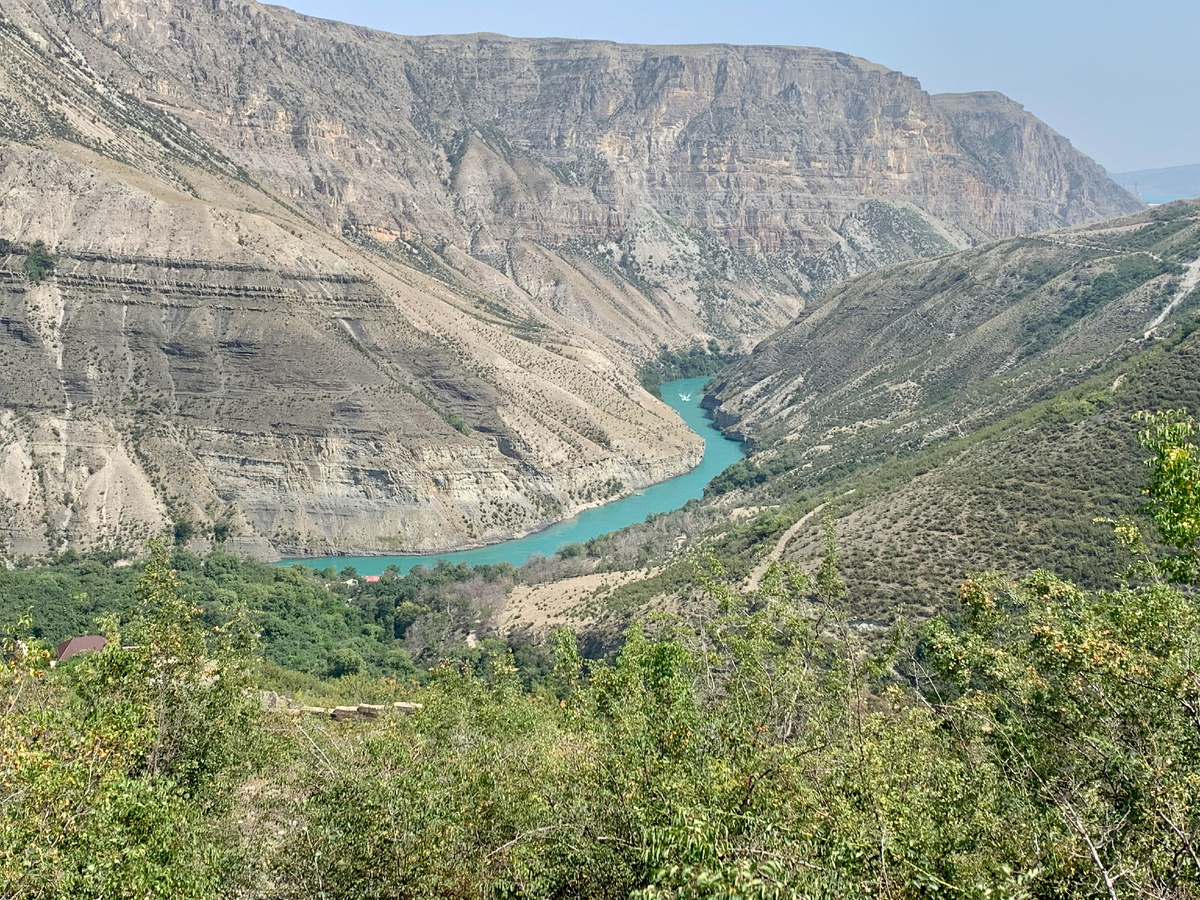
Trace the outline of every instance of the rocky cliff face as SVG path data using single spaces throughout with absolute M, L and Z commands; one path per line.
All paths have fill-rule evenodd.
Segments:
M 0 513 L 14 551 L 132 539 L 185 520 L 229 526 L 239 546 L 262 553 L 352 549 L 417 549 L 519 534 L 594 499 L 637 488 L 685 470 L 698 461 L 702 444 L 665 406 L 641 390 L 617 347 L 593 332 L 512 299 L 509 306 L 475 298 L 413 270 L 376 264 L 341 239 L 323 238 L 264 194 L 247 190 L 242 210 L 225 178 L 182 168 L 198 199 L 129 172 L 88 156 L 80 166 L 59 153 L 10 146 L 0 153 L 0 193 L 26 195 L 29 206 L 5 205 L 5 225 L 29 232 L 66 220 L 93 223 L 97 249 L 60 249 L 53 274 L 34 284 L 23 270 L 27 247 L 9 248 L 0 262 L 0 338 L 4 343 L 0 380 L 6 416 L 0 421 Z M 125 228 L 132 209 L 151 227 Z
M 1052 130 L 997 93 L 930 97 L 915 79 L 848 55 L 808 48 L 706 46 L 650 47 L 579 41 L 512 39 L 494 35 L 407 38 L 301 17 L 279 8 L 239 2 L 180 3 L 175 0 L 71 0 L 76 26 L 117 53 L 107 70 L 143 98 L 178 113 L 262 178 L 322 207 L 332 222 L 353 214 L 359 222 L 385 227 L 399 218 L 415 233 L 443 238 L 483 230 L 482 244 L 518 235 L 545 243 L 620 238 L 632 211 L 642 205 L 745 251 L 811 251 L 827 247 L 842 220 L 866 197 L 911 204 L 969 231 L 996 237 L 1135 210 L 1139 204 Z
M 284 9 L 243 2 L 180 3 L 175 0 L 70 0 L 66 22 L 105 73 L 132 93 L 184 119 L 259 178 L 313 209 L 334 227 L 359 227 L 408 240 L 449 241 L 522 281 L 522 267 L 508 252 L 515 240 L 555 245 L 617 241 L 642 267 L 652 261 L 648 279 L 674 291 L 679 280 L 630 221 L 696 230 L 728 247 L 773 259 L 771 287 L 803 292 L 914 252 L 906 233 L 894 234 L 888 217 L 860 215 L 864 199 L 890 203 L 942 251 L 973 241 L 1134 211 L 1140 205 L 1064 139 L 1006 98 L 991 94 L 930 98 L 911 77 L 844 54 L 809 48 L 707 46 L 647 47 L 580 41 L 511 39 L 495 35 L 406 38 L 298 16 Z M 719 300 L 728 278 L 692 289 Z M 735 332 L 748 323 L 716 317 Z
M 930 98 L 913 79 L 841 53 L 790 48 L 651 47 L 484 36 L 401 38 L 235 0 L 0 0 L 0 238 L 12 244 L 0 258 L 0 526 L 17 552 L 128 540 L 184 519 L 230 531 L 241 546 L 262 553 L 437 549 L 521 533 L 592 502 L 686 470 L 701 447 L 672 412 L 636 386 L 637 362 L 698 338 L 746 347 L 796 315 L 807 296 L 854 272 L 1044 225 L 1111 215 L 1139 205 L 1058 135 L 1002 97 Z M 35 240 L 58 253 L 57 268 L 38 281 L 23 269 Z

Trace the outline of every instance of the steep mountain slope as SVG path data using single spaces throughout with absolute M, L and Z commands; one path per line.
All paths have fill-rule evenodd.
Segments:
M 880 269 L 839 285 L 785 329 L 761 344 L 749 359 L 734 367 L 711 392 L 722 421 L 752 438 L 797 442 L 814 454 L 814 447 L 890 443 L 916 447 L 1029 403 L 1029 399 L 1076 382 L 1115 355 L 1128 353 L 1130 341 L 1153 340 L 1169 314 L 1197 284 L 1200 234 L 1196 205 L 1182 202 L 1131 217 L 1011 239 L 937 258 Z
M 823 303 L 762 345 L 715 388 L 719 416 L 757 441 L 750 458 L 714 482 L 710 503 L 761 508 L 831 499 L 858 616 L 882 624 L 905 612 L 921 616 L 952 602 L 954 584 L 967 573 L 986 568 L 1053 568 L 1091 585 L 1105 585 L 1123 561 L 1107 525 L 1093 520 L 1133 512 L 1145 476 L 1133 435 L 1136 410 L 1199 406 L 1197 316 L 1200 311 L 1200 201 L 1174 203 L 1130 218 L 1003 241 L 936 260 L 911 262 L 861 276 L 831 291 Z M 785 556 L 806 562 L 822 553 L 818 518 L 812 518 L 779 548 Z M 789 522 L 785 516 L 766 541 L 772 546 Z
M 717 337 L 725 347 L 747 346 L 796 314 L 807 297 L 846 274 L 1046 223 L 1078 221 L 1139 206 L 1096 166 L 1014 104 L 989 97 L 987 123 L 944 113 L 911 77 L 824 50 L 716 47 L 657 48 L 489 37 L 400 38 L 250 3 L 99 0 L 0 0 L 0 238 L 7 242 L 0 271 L 0 524 L 14 553 L 128 540 L 172 524 L 214 527 L 259 553 L 436 549 L 519 534 L 579 508 L 586 498 L 622 493 L 684 470 L 698 459 L 699 441 L 637 384 L 636 367 L 665 348 Z M 996 115 L 1022 131 L 1018 148 L 994 139 Z M 51 271 L 31 267 L 40 240 L 59 260 Z
M 438 547 L 520 533 L 580 507 L 590 497 L 630 490 L 683 471 L 698 461 L 702 444 L 667 407 L 641 390 L 628 352 L 587 327 L 536 306 L 523 294 L 489 300 L 468 280 L 443 267 L 433 276 L 359 249 L 255 186 L 234 163 L 178 123 L 107 87 L 82 65 L 73 69 L 31 41 L 10 30 L 2 32 L 12 108 L 6 122 L 31 134 L 0 148 L 0 228 L 24 240 L 0 246 L 0 522 L 12 553 L 132 540 L 179 522 L 213 523 L 233 534 L 235 545 L 253 551 Z M 27 265 L 40 238 L 56 246 L 54 270 L 37 278 Z
M 473 300 L 411 270 L 383 266 L 313 232 L 261 195 L 185 170 L 201 197 L 171 194 L 166 187 L 67 167 L 62 156 L 43 154 L 5 167 L 3 174 L 42 172 L 40 185 L 0 178 L 10 190 L 35 190 L 43 216 L 113 222 L 139 206 L 155 228 L 121 230 L 119 249 L 103 238 L 88 251 L 60 249 L 55 274 L 34 285 L 24 277 L 22 253 L 7 254 L 0 267 L 5 289 L 0 315 L 4 345 L 0 382 L 5 400 L 1 494 L 12 536 L 81 544 L 130 538 L 174 520 L 229 522 L 236 534 L 265 538 L 280 549 L 427 547 L 518 533 L 580 505 L 582 496 L 636 488 L 690 468 L 699 458 L 701 443 L 668 408 L 646 394 L 610 342 L 545 315 L 535 320 L 519 301 L 506 307 Z
M 991 94 L 930 98 L 914 79 L 863 60 L 817 49 L 725 46 L 641 47 L 597 42 L 511 39 L 495 35 L 407 38 L 305 17 L 253 2 L 183 4 L 173 0 L 72 0 L 53 15 L 100 72 L 138 97 L 183 119 L 258 178 L 319 214 L 331 227 L 435 246 L 450 243 L 503 271 L 544 300 L 560 299 L 542 254 L 522 252 L 528 242 L 565 249 L 578 241 L 624 263 L 645 281 L 692 303 L 712 331 L 763 334 L 795 291 L 880 264 L 973 241 L 1134 211 L 1140 204 L 1060 136 L 1007 99 Z M 765 254 L 758 267 L 741 267 L 720 246 Z
M 1143 463 L 1146 453 L 1135 441 L 1137 411 L 1182 408 L 1200 411 L 1200 336 L 1191 325 L 1081 385 L 1050 398 L 991 427 L 886 466 L 861 481 L 861 492 L 840 498 L 832 505 L 844 566 L 859 621 L 884 625 L 905 614 L 917 618 L 956 607 L 956 588 L 967 575 L 988 569 L 1025 573 L 1044 567 L 1090 587 L 1108 588 L 1133 559 L 1114 537 L 1111 519 L 1136 514 L 1150 473 Z M 785 556 L 809 565 L 821 556 L 821 538 L 816 528 L 803 527 L 786 543 Z
M 1114 538 L 1111 519 L 1136 512 L 1148 475 L 1135 435 L 1137 411 L 1200 407 L 1200 201 L 1174 204 L 1123 220 L 1005 241 L 935 260 L 906 263 L 860 277 L 831 291 L 826 301 L 716 379 L 717 414 L 754 438 L 748 457 L 712 482 L 703 501 L 633 528 L 588 542 L 585 552 L 544 564 L 531 574 L 539 587 L 513 593 L 505 622 L 568 624 L 587 632 L 596 647 L 615 639 L 628 619 L 652 609 L 688 609 L 696 597 L 697 552 L 720 563 L 727 577 L 752 589 L 762 584 L 770 561 L 784 559 L 811 570 L 825 553 L 821 517 L 833 516 L 852 621 L 864 632 L 957 608 L 957 586 L 969 574 L 994 568 L 1024 575 L 1042 566 L 1094 588 L 1109 587 L 1131 558 Z
M 1046 128 L 1044 124 L 1024 111 L 1022 105 L 997 92 L 976 92 L 967 94 L 941 94 L 930 97 L 933 107 L 944 117 L 962 151 L 976 164 L 985 181 L 997 189 L 1031 198 L 1057 197 L 1057 205 L 1030 202 L 1019 206 L 1001 203 L 988 207 L 996 222 L 988 231 L 994 237 L 1004 237 L 1093 219 L 1090 210 L 1103 205 L 1111 216 L 1137 208 L 1117 201 L 1106 185 L 1112 183 L 1098 165 L 1078 153 L 1067 140 Z

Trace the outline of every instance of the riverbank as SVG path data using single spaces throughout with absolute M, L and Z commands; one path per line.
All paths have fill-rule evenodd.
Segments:
M 522 538 L 473 549 L 424 555 L 360 556 L 338 556 L 303 559 L 283 559 L 279 565 L 301 563 L 311 568 L 352 566 L 362 575 L 379 575 L 393 565 L 403 574 L 417 566 L 434 567 L 440 560 L 471 565 L 506 563 L 519 567 L 533 555 L 550 556 L 569 544 L 582 543 L 600 535 L 644 521 L 648 515 L 668 512 L 702 496 L 704 487 L 717 475 L 742 457 L 742 444 L 722 435 L 701 405 L 706 377 L 669 381 L 661 386 L 663 400 L 679 413 L 687 425 L 705 439 L 705 451 L 701 463 L 689 472 L 639 491 L 631 495 L 581 512 L 574 517 Z

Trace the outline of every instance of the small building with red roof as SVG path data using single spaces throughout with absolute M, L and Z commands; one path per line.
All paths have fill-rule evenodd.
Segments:
M 72 638 L 58 644 L 55 649 L 57 662 L 62 662 L 69 658 L 82 652 L 89 652 L 103 649 L 107 643 L 105 637 L 98 635 L 92 635 Z

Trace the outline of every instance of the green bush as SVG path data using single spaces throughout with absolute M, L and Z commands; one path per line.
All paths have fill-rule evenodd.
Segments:
M 53 271 L 57 261 L 57 257 L 48 252 L 43 242 L 39 240 L 34 242 L 29 251 L 23 264 L 23 271 L 27 279 L 32 283 L 39 283 L 49 274 Z
M 173 539 L 175 544 L 180 546 L 184 545 L 196 534 L 196 524 L 189 520 L 182 519 L 175 522 L 173 529 Z

